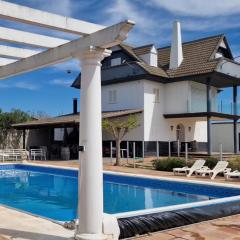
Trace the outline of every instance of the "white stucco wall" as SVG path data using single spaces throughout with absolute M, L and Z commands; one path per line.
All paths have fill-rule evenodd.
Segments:
M 164 93 L 165 89 L 165 85 L 164 84 L 145 80 L 144 83 L 144 140 L 147 141 L 165 141 L 166 138 L 168 138 L 168 124 L 166 120 L 163 115 L 164 113 L 165 94 Z M 159 89 L 159 102 L 155 102 L 154 88 L 155 89 Z
M 176 133 L 177 125 L 181 124 L 184 126 L 185 130 L 185 141 L 189 142 L 194 140 L 200 142 L 207 142 L 207 122 L 203 120 L 196 118 L 181 118 L 177 119 L 171 119 L 167 120 L 169 123 L 169 130 L 171 125 L 172 127 L 173 125 L 173 130 L 171 131 L 169 131 L 171 141 L 176 141 Z
M 143 61 L 151 66 L 157 67 L 158 65 L 158 60 L 157 51 L 155 47 L 153 46 L 149 53 L 141 55 L 140 56 L 140 57 Z
M 195 123 L 195 127 L 194 131 L 193 140 L 195 140 L 199 142 L 207 142 L 207 121 L 198 121 L 196 122 Z
M 164 118 L 163 114 L 166 113 L 166 105 L 167 103 L 167 108 L 173 112 L 171 113 L 177 113 L 173 111 L 178 104 L 179 108 L 185 109 L 183 108 L 187 107 L 182 105 L 172 95 L 172 99 L 168 95 L 166 89 L 167 88 L 168 92 L 177 92 L 178 87 L 184 90 L 186 93 L 184 97 L 180 96 L 183 100 L 187 100 L 188 90 L 188 84 L 181 84 L 177 83 L 168 85 L 155 82 L 145 80 L 144 83 L 144 141 L 176 141 L 176 128 L 178 124 L 183 124 L 185 128 L 185 141 L 191 141 L 195 140 L 201 142 L 207 142 L 207 128 L 206 121 L 201 119 L 195 118 L 172 119 L 168 119 Z M 154 96 L 153 91 L 154 88 L 159 88 L 160 92 L 160 101 L 156 103 L 154 100 Z M 179 113 L 185 113 L 183 110 Z M 168 103 L 166 99 L 170 99 Z M 171 126 L 173 126 L 173 130 L 171 130 Z M 169 89 L 169 85 L 172 85 Z
M 140 115 L 139 120 L 140 126 L 132 131 L 124 138 L 130 140 L 159 141 L 176 141 L 176 128 L 178 124 L 183 124 L 185 128 L 185 141 L 191 141 L 195 140 L 201 142 L 207 142 L 207 128 L 205 119 L 194 118 L 174 119 L 168 119 L 164 118 L 164 113 L 186 113 L 188 109 L 188 102 L 191 97 L 191 84 L 188 82 L 180 82 L 169 84 L 164 84 L 147 80 L 143 80 L 141 81 L 136 81 L 132 82 L 109 85 L 102 87 L 102 99 L 103 111 L 110 111 L 126 109 L 144 109 L 143 114 Z M 109 104 L 109 90 L 117 90 L 117 102 L 114 104 Z M 154 89 L 159 89 L 159 102 L 155 101 Z M 109 140 L 112 138 L 106 134 L 103 135 L 104 140 Z M 204 99 L 204 103 L 206 103 L 206 99 Z M 173 126 L 173 130 L 171 130 L 171 126 Z
M 190 98 L 189 84 L 188 81 L 184 81 L 180 82 L 176 82 L 168 84 L 165 84 L 164 97 L 164 112 L 168 114 L 181 113 L 187 113 L 188 111 L 188 106 Z
M 102 110 L 105 111 L 114 111 L 126 109 L 143 109 L 144 102 L 143 95 L 143 90 L 144 86 L 143 81 L 133 81 L 131 82 L 121 83 L 117 84 L 107 85 L 102 87 Z M 116 90 L 116 95 L 117 99 L 116 103 L 110 103 L 109 100 L 109 91 L 111 91 L 112 90 Z

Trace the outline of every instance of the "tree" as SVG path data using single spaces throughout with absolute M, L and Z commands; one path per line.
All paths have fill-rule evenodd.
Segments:
M 35 112 L 31 112 L 30 114 L 33 119 L 39 119 L 50 118 L 51 116 L 47 113 L 44 111 L 37 111 Z
M 12 128 L 12 124 L 14 124 L 24 122 L 30 120 L 31 118 L 29 114 L 20 110 L 16 109 L 14 109 L 10 112 L 3 112 L 0 108 L 0 148 L 4 148 L 8 146 L 9 141 L 13 148 L 18 147 L 21 137 L 22 133 L 21 131 L 17 131 Z
M 131 131 L 133 129 L 139 126 L 138 122 L 137 117 L 136 115 L 130 115 L 126 118 L 119 119 L 104 119 L 102 123 L 103 127 L 103 129 L 109 133 L 115 138 L 116 144 L 116 164 L 114 165 L 119 166 L 121 163 L 121 159 L 120 146 L 123 139 L 125 135 Z

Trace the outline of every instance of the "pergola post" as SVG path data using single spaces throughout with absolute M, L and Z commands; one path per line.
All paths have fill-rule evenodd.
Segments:
M 211 108 L 211 87 L 210 83 L 211 79 L 209 78 L 207 78 L 206 90 L 207 102 L 206 101 L 207 105 L 207 151 L 208 155 L 211 155 L 212 153 L 211 136 L 211 120 L 210 116 Z
M 237 147 L 237 117 L 236 119 L 237 111 L 237 86 L 233 86 L 233 113 L 234 117 L 233 124 L 233 130 L 234 146 L 234 153 L 237 154 L 237 150 L 238 152 Z
M 101 100 L 101 60 L 105 57 L 111 54 L 111 50 L 99 49 L 91 47 L 89 50 L 79 56 L 81 63 L 81 105 L 80 128 L 80 146 L 83 146 L 80 152 L 80 156 L 79 199 L 78 197 L 79 205 L 78 211 L 79 217 L 79 226 L 76 233 L 76 239 L 82 240 L 85 239 L 107 239 L 103 234 L 103 183 L 102 148 L 102 131 Z

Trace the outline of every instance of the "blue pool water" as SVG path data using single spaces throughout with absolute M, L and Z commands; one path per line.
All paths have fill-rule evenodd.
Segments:
M 0 166 L 0 203 L 14 208 L 22 210 L 45 217 L 60 221 L 68 221 L 76 218 L 77 210 L 77 171 L 22 165 L 16 165 Z M 167 206 L 202 201 L 212 199 L 240 195 L 240 189 L 210 186 L 168 181 L 164 180 L 146 179 L 138 177 L 132 177 L 109 174 L 104 174 L 104 211 L 107 213 L 117 213 Z

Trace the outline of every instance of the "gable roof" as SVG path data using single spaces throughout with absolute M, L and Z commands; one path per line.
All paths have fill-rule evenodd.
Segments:
M 168 76 L 172 78 L 188 76 L 208 73 L 214 71 L 217 66 L 219 62 L 219 59 L 211 58 L 212 56 L 217 50 L 221 42 L 224 40 L 226 41 L 224 35 L 218 35 L 193 41 L 189 42 L 183 43 L 183 60 L 181 65 L 177 69 L 173 70 L 169 70 L 170 55 L 170 51 L 171 47 L 159 48 L 158 51 L 158 65 L 164 69 L 168 75 Z
M 164 71 L 161 67 L 157 67 L 151 66 L 142 61 L 140 62 L 136 62 L 136 64 L 137 64 L 145 70 L 148 74 L 156 76 L 161 77 L 167 78 L 168 76 L 166 72 L 167 71 Z
M 125 64 L 128 64 L 126 65 L 135 64 L 141 67 L 148 75 L 156 77 L 163 82 L 170 82 L 167 80 L 172 80 L 185 77 L 200 75 L 214 72 L 222 59 L 223 58 L 214 58 L 223 41 L 225 44 L 227 49 L 225 49 L 230 60 L 234 60 L 226 38 L 223 34 L 212 36 L 183 43 L 183 60 L 181 64 L 178 68 L 173 70 L 169 69 L 170 59 L 170 54 L 171 46 L 169 46 L 157 49 L 158 57 L 158 67 L 151 66 L 146 63 L 141 59 L 141 55 L 149 53 L 151 49 L 154 45 L 150 44 L 138 47 L 134 47 L 123 43 L 118 46 L 123 50 L 123 51 L 134 59 L 134 61 Z M 79 87 L 80 75 L 75 81 L 72 86 L 75 87 Z
M 139 65 L 149 74 L 161 77 L 170 78 L 175 78 L 209 73 L 214 71 L 219 63 L 221 59 L 214 57 L 222 41 L 226 44 L 228 52 L 230 57 L 232 57 L 232 54 L 224 34 L 219 34 L 221 35 L 212 36 L 196 40 L 183 43 L 183 59 L 182 63 L 178 68 L 173 70 L 169 69 L 170 58 L 170 54 L 171 46 L 166 47 L 157 49 L 158 55 L 158 67 L 153 67 L 145 63 L 141 60 L 140 56 L 149 52 L 154 44 L 151 44 L 139 47 L 132 47 L 125 44 L 121 44 L 120 47 L 127 49 L 128 53 L 136 59 L 138 65 Z
M 139 56 L 142 55 L 149 53 L 154 45 L 155 44 L 148 44 L 148 45 L 137 47 L 136 46 L 133 50 L 135 54 Z

